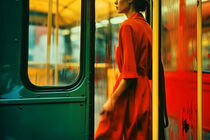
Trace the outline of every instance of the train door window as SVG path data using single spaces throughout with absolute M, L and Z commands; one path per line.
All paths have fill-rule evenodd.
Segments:
M 95 127 L 96 129 L 100 119 L 100 113 L 99 113 L 101 108 L 111 93 L 113 89 L 114 84 L 118 75 L 117 67 L 114 59 L 115 49 L 118 43 L 118 33 L 120 25 L 125 19 L 125 16 L 122 15 L 117 13 L 115 5 L 114 6 L 114 1 L 110 0 L 95 0 L 95 18 L 96 22 L 95 39 Z M 105 10 L 100 10 L 103 9 Z
M 95 39 L 95 127 L 96 129 L 100 119 L 100 110 L 105 102 L 111 94 L 116 81 L 118 76 L 119 76 L 119 72 L 116 64 L 114 56 L 115 56 L 115 51 L 118 44 L 118 37 L 120 25 L 125 19 L 126 21 L 126 16 L 123 15 L 118 13 L 113 0 L 95 0 L 95 18 L 96 22 Z M 143 15 L 145 15 L 144 12 Z M 100 10 L 103 9 L 105 10 Z
M 161 49 L 162 53 L 161 58 L 164 65 L 165 73 L 165 84 L 168 118 L 169 116 L 169 126 L 166 130 L 167 139 L 196 139 L 197 135 L 197 100 L 197 92 L 198 80 L 197 65 L 197 2 L 192 0 L 170 0 L 161 0 Z M 210 65 L 209 61 L 210 53 L 210 19 L 208 18 L 210 15 L 209 6 L 210 8 L 210 1 L 203 0 L 202 5 L 202 50 L 203 64 L 202 71 L 203 69 L 202 78 L 202 112 L 203 116 L 202 121 L 202 128 L 203 136 L 207 137 L 209 130 L 210 126 L 209 119 L 209 93 L 209 77 Z
M 202 0 L 202 53 L 203 60 L 202 62 L 203 64 L 202 68 L 203 72 L 210 73 L 210 17 L 209 19 L 210 15 L 210 11 L 209 8 L 210 4 L 210 0 Z
M 210 58 L 209 60 L 210 56 L 210 29 L 208 32 L 204 32 L 202 36 L 202 52 L 203 62 L 203 66 L 202 68 L 204 72 L 206 72 L 210 73 Z
M 81 0 L 29 0 L 29 32 L 28 36 L 29 40 L 28 45 L 29 46 L 28 53 L 28 76 L 30 81 L 33 85 L 40 86 L 66 86 L 70 85 L 76 81 L 80 72 L 80 41 L 81 19 Z

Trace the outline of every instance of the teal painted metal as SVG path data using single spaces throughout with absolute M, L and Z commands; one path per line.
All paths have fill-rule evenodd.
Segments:
M 85 120 L 85 103 L 66 103 L 38 104 L 34 104 L 20 105 L 6 105 L 0 106 L 1 117 L 1 125 L 0 132 L 1 130 L 0 140 L 7 140 L 11 139 L 16 140 L 57 140 L 59 139 L 64 140 L 68 139 L 77 140 L 81 140 L 85 139 L 85 126 L 84 128 Z
M 34 104 L 49 103 L 70 103 L 85 102 L 86 100 L 86 98 L 84 97 L 56 97 L 52 98 L 34 98 L 18 99 L 0 99 L 0 105 L 10 105 L 8 104 L 12 105 L 10 104 L 14 105 L 27 104 Z
M 27 40 L 28 38 L 27 33 L 28 27 L 26 23 L 28 17 L 27 13 L 28 1 L 22 0 L 3 0 L 0 5 L 0 16 L 1 20 L 0 24 L 1 28 L 0 37 L 0 103 L 0 140 L 56 140 L 58 139 L 63 140 L 67 139 L 76 140 L 83 140 L 93 139 L 93 123 L 94 91 L 93 81 L 94 79 L 94 26 L 94 0 L 88 1 L 82 0 L 82 11 L 84 19 L 82 24 L 84 28 L 82 36 L 83 40 L 82 39 L 81 76 L 76 85 L 69 87 L 54 89 L 34 90 L 27 87 L 27 84 L 24 79 L 26 77 L 23 71 L 24 67 L 27 62 L 27 57 L 23 57 L 27 51 Z

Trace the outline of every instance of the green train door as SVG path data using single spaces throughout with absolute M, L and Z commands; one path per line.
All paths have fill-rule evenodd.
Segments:
M 7 140 L 84 140 L 93 139 L 94 105 L 94 34 L 95 30 L 94 19 L 94 0 L 39 0 L 3 0 L 0 5 L 1 30 L 0 45 L 0 118 L 0 140 Z

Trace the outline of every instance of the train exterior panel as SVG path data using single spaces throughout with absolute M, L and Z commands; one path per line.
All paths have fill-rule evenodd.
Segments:
M 0 24 L 1 29 L 0 38 L 0 134 L 0 140 L 55 140 L 59 139 L 84 140 L 93 139 L 94 135 L 94 127 L 96 128 L 100 117 L 99 113 L 102 106 L 111 94 L 119 72 L 115 63 L 114 56 L 118 41 L 118 32 L 120 25 L 126 18 L 121 15 L 117 14 L 112 0 L 51 0 L 47 1 L 41 0 L 2 0 L 0 6 L 0 15 L 1 19 Z M 196 35 L 197 31 L 196 14 L 197 2 L 192 0 L 161 0 L 161 25 L 160 29 L 161 33 L 161 58 L 165 72 L 166 103 L 169 120 L 169 125 L 165 130 L 166 139 L 173 140 L 181 139 L 179 140 L 197 139 L 197 54 L 196 45 L 197 39 Z M 208 0 L 202 3 L 203 21 L 202 29 L 203 33 L 202 51 L 203 63 L 202 86 L 203 106 L 203 140 L 210 139 L 210 115 L 209 111 L 210 101 L 210 25 L 210 1 Z
M 3 140 L 52 140 L 63 139 L 61 140 L 69 139 L 76 140 L 80 139 L 82 140 L 93 139 L 93 116 L 93 109 L 94 105 L 93 98 L 94 87 L 93 84 L 94 74 L 93 70 L 94 46 L 94 29 L 94 8 L 90 8 L 94 6 L 93 1 L 82 1 L 81 4 L 83 10 L 80 12 L 83 18 L 81 18 L 81 26 L 83 33 L 80 37 L 84 40 L 81 43 L 81 48 L 80 75 L 75 82 L 66 86 L 58 86 L 56 87 L 32 85 L 28 77 L 28 62 L 29 58 L 28 51 L 29 9 L 29 1 L 21 0 L 1 1 L 0 8 L 0 14 L 1 20 L 0 25 L 2 28 L 1 33 L 0 70 L 0 125 L 1 123 L 0 132 L 0 139 Z

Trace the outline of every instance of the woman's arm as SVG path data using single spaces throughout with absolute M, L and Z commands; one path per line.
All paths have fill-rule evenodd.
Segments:
M 111 112 L 114 108 L 115 103 L 116 103 L 119 98 L 128 87 L 129 89 L 129 87 L 133 82 L 134 84 L 134 80 L 136 79 L 122 79 L 119 84 L 119 85 L 115 91 L 112 95 L 103 106 L 102 110 L 101 110 L 100 114 L 104 114 L 106 112 Z
M 133 83 L 135 79 L 122 79 L 120 83 L 119 84 L 119 85 L 115 91 L 112 95 L 111 98 L 114 102 L 116 102 L 125 90 Z

